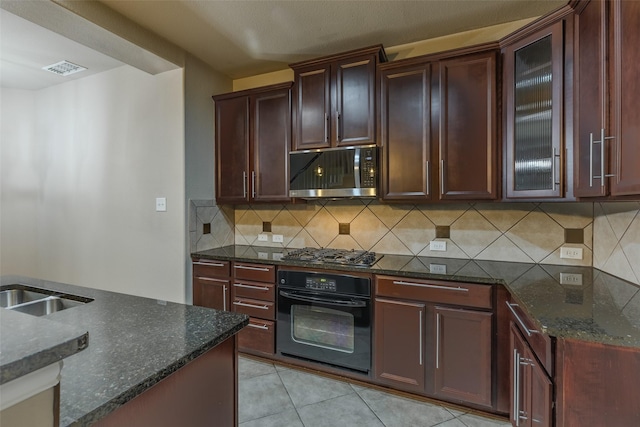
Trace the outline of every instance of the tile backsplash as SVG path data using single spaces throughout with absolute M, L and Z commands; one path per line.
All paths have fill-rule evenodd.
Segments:
M 234 244 L 296 248 L 307 246 L 363 249 L 386 253 L 468 259 L 525 262 L 548 264 L 593 266 L 606 272 L 640 285 L 640 202 L 558 203 L 475 203 L 416 205 L 382 204 L 376 201 L 354 199 L 341 201 L 315 201 L 304 204 L 286 205 L 260 205 L 216 206 L 214 200 L 194 200 L 190 202 L 189 232 L 191 252 Z M 575 260 L 559 258 L 562 246 L 583 249 L 583 260 Z M 433 240 L 446 241 L 446 252 L 431 251 L 428 243 Z M 436 228 L 450 232 L 448 238 L 436 238 Z M 565 243 L 565 236 L 571 236 L 570 241 L 582 236 L 583 243 Z M 283 235 L 283 243 L 272 243 L 273 234 Z M 348 224 L 349 234 L 340 234 L 340 224 Z M 270 223 L 272 231 L 263 233 L 264 222 Z M 260 233 L 267 235 L 268 242 L 257 241 Z
M 390 205 L 368 200 L 354 199 L 341 201 L 314 201 L 306 204 L 286 205 L 244 205 L 235 207 L 235 244 L 295 248 L 308 246 L 362 249 L 385 253 L 485 260 L 494 260 L 592 266 L 593 203 L 519 203 L 515 204 L 489 203 L 436 204 L 426 205 Z M 436 226 L 449 226 L 449 238 L 437 238 L 446 242 L 446 252 L 430 251 L 430 241 L 436 239 Z M 560 259 L 561 246 L 582 248 L 583 260 Z M 565 229 L 582 230 L 584 244 L 565 244 Z M 258 234 L 262 233 L 263 222 L 270 222 L 272 229 L 267 242 L 258 241 Z M 274 233 L 283 235 L 283 243 L 273 243 L 271 237 Z M 340 234 L 339 224 L 349 224 L 349 234 Z
M 608 273 L 640 285 L 640 202 L 611 202 L 594 204 L 594 239 L 596 243 L 593 255 L 593 266 Z

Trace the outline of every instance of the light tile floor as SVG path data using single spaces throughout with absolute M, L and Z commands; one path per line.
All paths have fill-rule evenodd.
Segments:
M 507 422 L 489 418 L 433 404 L 405 398 L 377 390 L 308 373 L 274 364 L 262 362 L 241 356 L 239 360 L 239 427 L 337 427 L 341 426 L 362 427 L 506 427 L 511 425 Z

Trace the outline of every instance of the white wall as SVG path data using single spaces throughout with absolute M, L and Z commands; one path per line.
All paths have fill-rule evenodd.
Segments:
M 185 279 L 184 102 L 182 70 L 173 70 L 152 76 L 129 66 L 123 67 L 32 93 L 2 89 L 2 149 L 1 262 L 2 274 L 24 274 L 45 279 L 180 302 L 184 301 Z M 168 211 L 161 213 L 155 212 L 155 197 L 167 197 Z M 19 162 L 12 162 L 17 153 L 25 157 Z M 13 111 L 16 103 L 21 106 L 20 112 Z

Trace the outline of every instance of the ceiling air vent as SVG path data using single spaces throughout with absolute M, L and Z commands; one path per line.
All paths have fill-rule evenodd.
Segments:
M 62 76 L 67 76 L 79 72 L 86 70 L 88 68 L 66 61 L 67 60 L 43 67 L 42 69 Z

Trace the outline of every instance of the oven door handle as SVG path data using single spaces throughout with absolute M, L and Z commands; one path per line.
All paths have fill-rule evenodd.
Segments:
M 279 294 L 283 297 L 306 302 L 320 302 L 325 304 L 330 305 L 345 307 L 367 307 L 367 301 L 343 300 L 329 299 L 310 296 L 300 294 L 296 292 L 289 292 L 281 290 L 280 289 Z

